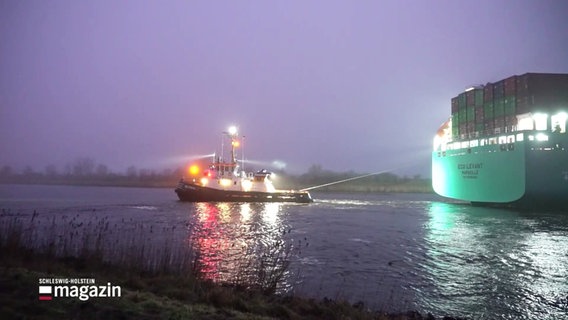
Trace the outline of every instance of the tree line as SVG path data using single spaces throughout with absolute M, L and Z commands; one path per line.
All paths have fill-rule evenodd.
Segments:
M 144 187 L 172 187 L 176 185 L 180 178 L 189 176 L 183 167 L 172 169 L 164 169 L 160 171 L 148 169 L 140 169 L 133 165 L 128 167 L 124 172 L 113 172 L 105 164 L 97 164 L 92 158 L 79 158 L 66 165 L 60 170 L 54 165 L 48 165 L 42 170 L 36 171 L 32 166 L 27 166 L 18 172 L 9 166 L 5 165 L 0 168 L 0 183 L 60 184 L 87 185 L 135 186 Z M 418 175 L 410 177 L 405 176 L 401 177 L 393 173 L 387 172 L 359 179 L 318 188 L 318 191 L 376 192 L 432 192 L 431 179 L 425 179 Z M 286 189 L 299 189 L 331 183 L 364 175 L 353 171 L 337 172 L 325 169 L 320 164 L 313 164 L 307 172 L 299 175 L 288 174 L 283 171 L 276 171 L 275 184 L 277 188 Z
M 369 173 L 360 173 L 352 171 L 341 172 L 337 172 L 325 169 L 320 164 L 315 164 L 310 167 L 306 173 L 296 176 L 284 175 L 283 180 L 285 184 L 297 188 L 308 188 L 316 186 L 323 186 L 315 190 L 322 191 L 347 192 L 433 192 L 431 185 L 431 179 L 423 178 L 418 174 L 411 177 L 405 176 L 400 176 L 390 172 L 375 174 L 363 177 Z M 335 182 L 351 179 L 352 178 L 358 178 L 353 180 L 335 184 Z
M 96 185 L 151 186 L 169 186 L 174 185 L 184 173 L 183 168 L 157 170 L 147 169 L 140 169 L 133 165 L 129 166 L 124 172 L 113 172 L 106 164 L 98 164 L 91 158 L 79 158 L 61 168 L 51 164 L 44 167 L 43 170 L 36 170 L 32 166 L 28 165 L 21 170 L 15 170 L 11 166 L 5 165 L 0 168 L 0 183 L 27 183 L 50 184 L 73 184 Z

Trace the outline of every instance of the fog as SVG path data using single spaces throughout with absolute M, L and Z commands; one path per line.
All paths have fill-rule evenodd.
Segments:
M 40 171 L 50 165 L 60 171 L 79 159 L 90 159 L 117 172 L 133 166 L 158 170 L 183 166 L 196 156 L 219 152 L 222 132 L 234 124 L 245 137 L 243 144 L 246 160 L 277 165 L 291 173 L 305 172 L 313 163 L 334 171 L 374 172 L 393 169 L 429 175 L 431 141 L 439 125 L 450 116 L 450 99 L 472 84 L 481 84 L 528 72 L 568 73 L 568 1 L 414 1 L 400 1 L 46 1 L 0 1 L 0 165 L 22 170 L 28 166 Z

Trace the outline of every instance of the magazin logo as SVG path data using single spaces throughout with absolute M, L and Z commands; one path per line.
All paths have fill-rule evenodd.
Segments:
M 121 287 L 117 285 L 113 285 L 109 282 L 105 285 L 96 286 L 98 285 L 45 285 L 45 283 L 53 283 L 53 281 L 41 281 L 40 278 L 39 295 L 39 300 L 44 301 L 50 301 L 56 298 L 76 298 L 82 301 L 86 301 L 92 298 L 108 298 L 121 297 Z M 58 281 L 54 283 L 66 283 L 64 282 Z M 66 281 L 69 283 L 73 283 L 73 281 Z

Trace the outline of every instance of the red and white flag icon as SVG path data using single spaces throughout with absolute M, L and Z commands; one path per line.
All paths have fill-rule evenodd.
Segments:
M 39 300 L 44 301 L 48 301 L 52 300 L 52 286 L 39 286 Z

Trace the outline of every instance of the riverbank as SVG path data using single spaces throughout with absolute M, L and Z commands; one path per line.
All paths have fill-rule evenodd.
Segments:
M 1 254 L 4 258 L 0 268 L 0 318 L 5 319 L 78 319 L 250 319 L 358 319 L 403 320 L 436 319 L 432 316 L 423 316 L 415 312 L 396 314 L 386 314 L 367 310 L 363 304 L 352 305 L 345 301 L 304 299 L 299 297 L 271 295 L 235 287 L 218 285 L 210 282 L 199 280 L 190 275 L 146 274 L 106 264 L 96 261 L 77 258 L 67 258 L 55 259 L 25 251 L 15 254 L 6 255 L 4 247 Z M 81 301 L 76 298 L 55 298 L 51 301 L 38 301 L 38 279 L 50 279 L 52 278 L 93 278 L 102 283 L 109 281 L 121 287 L 121 296 L 112 298 L 92 298 L 87 301 Z
M 147 237 L 149 231 L 142 225 L 135 225 L 127 232 L 103 218 L 93 220 L 42 218 L 39 214 L 23 215 L 2 209 L 0 220 L 0 319 L 98 319 L 102 318 L 117 319 L 381 319 L 436 319 L 431 316 L 424 316 L 414 312 L 391 314 L 370 310 L 362 303 L 351 304 L 347 301 L 324 298 L 320 300 L 303 298 L 292 293 L 279 294 L 277 289 L 279 280 L 288 267 L 287 246 L 274 246 L 267 249 L 253 272 L 245 270 L 232 282 L 224 283 L 215 282 L 202 278 L 201 266 L 197 261 L 198 253 L 185 243 L 179 246 L 174 245 L 173 229 L 164 228 L 161 242 L 154 237 Z M 52 283 L 41 279 L 92 279 L 96 285 L 120 286 L 120 295 L 111 297 L 88 297 L 82 300 L 78 295 L 65 298 L 53 294 L 51 301 L 40 301 L 38 291 L 40 285 Z

